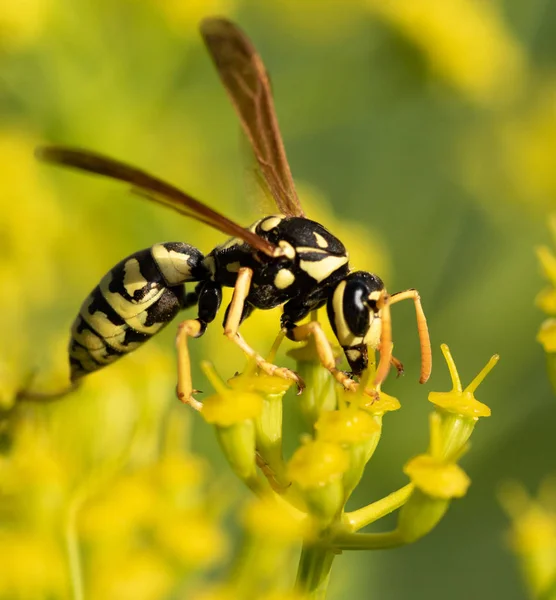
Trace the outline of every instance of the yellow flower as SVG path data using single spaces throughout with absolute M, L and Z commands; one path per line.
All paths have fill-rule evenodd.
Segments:
M 511 521 L 510 541 L 512 548 L 520 560 L 522 569 L 533 597 L 542 597 L 545 593 L 556 580 L 556 483 L 553 478 L 548 478 L 542 483 L 537 498 L 531 498 L 523 486 L 515 482 L 507 482 L 500 490 L 499 498 L 502 505 Z
M 260 415 L 263 407 L 263 399 L 259 394 L 246 390 L 242 384 L 247 384 L 248 388 L 253 389 L 253 383 L 246 379 L 242 379 L 240 384 L 235 382 L 236 389 L 228 388 L 217 378 L 210 365 L 205 360 L 202 364 L 203 369 L 209 378 L 217 393 L 205 399 L 202 406 L 202 415 L 207 422 L 222 427 L 229 427 L 255 418 Z
M 434 498 L 449 499 L 464 496 L 470 483 L 468 476 L 465 473 L 457 464 L 444 461 L 429 455 L 424 454 L 414 458 L 405 465 L 404 471 L 415 485 L 418 488 L 426 495 Z
M 370 9 L 393 26 L 420 48 L 427 58 L 432 70 L 474 101 L 487 105 L 499 103 L 515 96 L 523 85 L 524 65 L 524 55 L 522 47 L 507 27 L 497 3 L 481 0 L 367 0 Z
M 375 434 L 380 432 L 381 427 L 368 413 L 361 411 L 356 411 L 346 409 L 342 410 L 323 412 L 315 426 L 319 440 L 344 445 L 355 444 L 365 442 Z
M 339 445 L 333 443 L 321 441 L 310 441 L 298 448 L 292 457 L 288 465 L 289 476 L 302 488 L 317 488 L 322 487 L 339 479 L 347 469 L 349 465 L 347 455 Z
M 474 395 L 475 390 L 498 361 L 499 357 L 498 355 L 493 356 L 485 367 L 465 389 L 462 389 L 461 381 L 451 354 L 446 344 L 442 344 L 441 348 L 447 363 L 452 381 L 453 389 L 448 392 L 431 392 L 429 395 L 429 401 L 446 411 L 475 420 L 481 417 L 485 417 L 490 416 L 491 412 L 489 407 L 477 401 Z

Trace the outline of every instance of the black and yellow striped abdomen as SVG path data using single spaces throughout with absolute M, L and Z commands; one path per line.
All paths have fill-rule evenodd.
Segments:
M 72 381 L 113 362 L 122 356 L 134 350 L 168 324 L 186 304 L 185 282 L 200 281 L 210 277 L 210 273 L 203 264 L 204 255 L 191 245 L 179 242 L 170 242 L 155 245 L 132 255 L 123 260 L 107 273 L 86 299 L 73 325 L 69 350 Z

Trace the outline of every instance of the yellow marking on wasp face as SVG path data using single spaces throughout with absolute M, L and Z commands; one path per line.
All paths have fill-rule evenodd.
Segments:
M 360 350 L 353 349 L 349 349 L 345 351 L 347 356 L 352 362 L 354 362 L 361 358 L 361 354 Z
M 176 285 L 182 283 L 188 279 L 191 273 L 191 269 L 188 263 L 190 255 L 181 253 L 174 250 L 169 250 L 162 244 L 155 244 L 151 249 L 151 253 L 165 280 L 170 285 Z
M 263 220 L 260 224 L 261 229 L 266 232 L 267 232 L 275 228 L 283 219 L 283 217 L 279 216 L 272 216 L 274 217 L 269 217 Z
M 321 282 L 334 272 L 349 261 L 347 256 L 328 256 L 318 261 L 312 261 L 300 260 L 300 267 L 310 276 L 318 282 Z
M 368 298 L 371 300 L 377 301 L 383 296 L 384 292 L 383 290 L 376 290 L 372 292 L 371 293 Z
M 229 272 L 236 273 L 238 272 L 241 265 L 239 261 L 235 261 L 226 265 L 226 270 Z
M 141 273 L 139 261 L 135 258 L 131 258 L 124 264 L 124 273 L 123 284 L 126 291 L 129 295 L 133 297 L 134 293 L 148 285 L 148 282 Z
M 294 259 L 296 255 L 296 251 L 292 245 L 286 241 L 282 240 L 278 243 L 279 248 L 282 250 L 284 256 L 285 256 L 291 260 L 293 260 Z
M 142 312 L 157 301 L 164 292 L 164 288 L 161 289 L 156 286 L 144 297 L 140 303 L 133 301 L 130 302 L 119 293 L 110 291 L 109 286 L 112 281 L 112 274 L 110 271 L 101 281 L 99 285 L 100 290 L 103 296 L 120 317 L 126 320 Z
M 370 315 L 370 325 L 368 330 L 364 338 L 364 343 L 370 346 L 375 349 L 379 346 L 380 342 L 382 323 L 380 317 L 375 312 L 374 314 L 371 310 Z
M 314 235 L 316 240 L 317 245 L 321 248 L 326 248 L 328 247 L 328 243 L 326 239 L 320 234 L 316 232 L 313 232 Z
M 279 289 L 284 289 L 290 286 L 294 282 L 295 278 L 294 274 L 290 270 L 286 269 L 280 269 L 277 273 L 274 279 L 274 285 Z
M 333 302 L 334 322 L 338 340 L 342 346 L 355 346 L 363 343 L 363 338 L 355 335 L 352 333 L 345 319 L 343 309 L 343 298 L 346 285 L 346 281 L 341 281 L 336 288 L 334 292 L 332 302 Z

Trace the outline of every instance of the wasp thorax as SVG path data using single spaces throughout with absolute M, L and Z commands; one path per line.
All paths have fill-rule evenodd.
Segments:
M 367 367 L 367 346 L 374 348 L 379 346 L 381 331 L 381 301 L 384 294 L 384 285 L 381 279 L 375 275 L 362 271 L 357 271 L 351 273 L 338 284 L 333 293 L 329 298 L 327 307 L 329 319 L 337 338 L 345 352 L 349 364 L 355 374 L 359 374 Z

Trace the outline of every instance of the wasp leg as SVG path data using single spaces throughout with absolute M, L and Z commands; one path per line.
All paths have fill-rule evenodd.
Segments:
M 194 399 L 193 395 L 198 391 L 193 388 L 191 374 L 191 363 L 187 341 L 188 337 L 197 338 L 203 335 L 206 330 L 208 324 L 214 320 L 220 306 L 222 295 L 221 286 L 211 280 L 199 283 L 194 293 L 188 294 L 185 307 L 194 305 L 194 300 L 198 302 L 198 318 L 184 321 L 179 324 L 176 339 L 176 343 L 178 359 L 178 372 L 177 395 L 181 401 L 191 406 L 199 412 L 202 408 L 202 403 Z
M 346 390 L 356 390 L 358 385 L 348 374 L 341 370 L 337 369 L 335 360 L 331 345 L 320 325 L 317 321 L 312 321 L 302 325 L 298 325 L 288 331 L 288 337 L 293 340 L 298 342 L 307 340 L 312 335 L 315 340 L 316 348 L 320 362 L 335 378 L 338 382 L 342 384 Z
M 243 267 L 239 269 L 236 283 L 234 289 L 232 300 L 228 309 L 224 325 L 224 333 L 226 337 L 238 345 L 245 354 L 254 360 L 259 368 L 268 375 L 272 375 L 292 380 L 297 384 L 299 392 L 303 390 L 304 384 L 299 375 L 293 371 L 284 367 L 280 367 L 268 361 L 254 350 L 244 339 L 239 332 L 239 326 L 242 320 L 250 312 L 251 308 L 246 305 L 246 299 L 248 295 L 252 279 L 253 272 L 251 268 Z
M 188 337 L 196 338 L 201 336 L 206 329 L 206 324 L 199 319 L 192 319 L 181 322 L 178 326 L 178 332 L 176 337 L 177 357 L 178 363 L 177 380 L 177 396 L 183 403 L 188 404 L 198 411 L 202 410 L 202 403 L 194 399 L 193 395 L 199 391 L 192 388 L 191 363 L 187 340 Z
M 391 360 L 391 365 L 392 365 L 396 368 L 397 372 L 397 376 L 399 377 L 403 375 L 405 370 L 404 367 L 403 363 L 398 359 L 392 355 Z
M 426 383 L 430 376 L 432 368 L 432 354 L 429 333 L 426 318 L 421 303 L 420 297 L 418 291 L 414 289 L 409 289 L 392 295 L 389 299 L 389 304 L 391 305 L 403 300 L 410 299 L 414 301 L 416 313 L 418 334 L 419 336 L 421 356 L 421 369 L 419 382 L 423 384 Z

